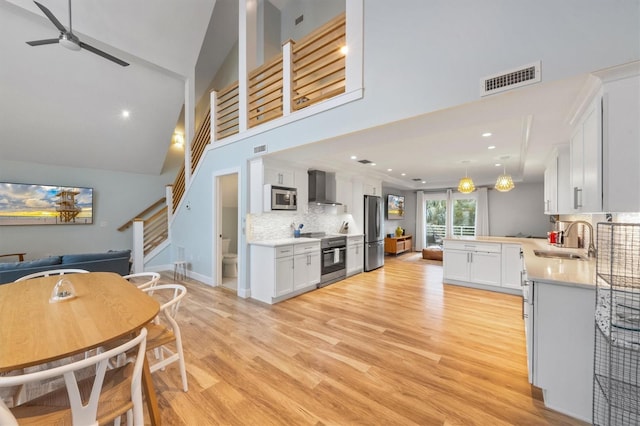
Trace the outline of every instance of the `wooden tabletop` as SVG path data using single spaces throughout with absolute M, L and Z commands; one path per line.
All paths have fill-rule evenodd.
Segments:
M 53 276 L 0 285 L 0 372 L 31 366 L 58 359 L 94 348 L 138 330 L 153 319 L 159 311 L 158 303 L 117 274 L 113 273 L 91 273 L 87 274 L 70 274 L 63 276 L 72 282 L 77 294 L 75 298 L 55 303 L 49 303 L 52 289 L 61 276 Z
M 63 277 L 70 280 L 76 290 L 76 297 L 54 303 L 49 301 L 53 288 L 61 276 L 53 276 L 0 285 L 0 372 L 41 364 L 95 348 L 138 331 L 159 313 L 159 303 L 117 274 L 104 272 L 68 274 Z M 143 384 L 152 425 L 160 424 L 157 401 L 146 357 L 143 372 Z

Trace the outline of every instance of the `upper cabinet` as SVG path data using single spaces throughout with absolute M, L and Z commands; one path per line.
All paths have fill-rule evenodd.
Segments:
M 295 187 L 295 171 L 282 167 L 273 166 L 265 163 L 264 168 L 264 184 L 269 184 L 282 186 L 289 187 Z
M 601 87 L 593 91 L 574 121 L 574 126 L 570 142 L 570 211 L 561 213 L 630 212 L 640 212 L 640 191 L 636 191 L 640 184 L 640 169 L 637 164 L 640 156 L 640 61 L 610 70 L 606 70 L 598 75 L 602 81 Z
M 249 212 L 255 214 L 263 212 L 263 188 L 265 184 L 269 184 L 279 186 L 297 188 L 297 213 L 307 213 L 308 209 L 308 183 L 307 170 L 297 168 L 293 166 L 260 157 L 250 160 L 249 165 L 249 179 L 250 183 L 249 194 L 250 201 Z
M 544 174 L 544 214 L 562 214 L 570 212 L 569 207 L 569 190 L 570 186 L 569 177 L 570 168 L 569 147 L 567 143 L 554 148 L 547 163 Z
M 603 92 L 603 126 L 602 130 L 603 144 L 603 163 L 605 170 L 602 183 L 603 187 L 603 199 L 605 211 L 616 212 L 640 212 L 640 169 L 639 165 L 640 157 L 640 75 L 614 81 L 605 84 Z
M 601 96 L 596 96 L 589 104 L 574 128 L 570 141 L 570 157 L 571 171 L 570 175 L 571 201 L 570 212 L 575 213 L 582 212 L 589 213 L 602 211 L 602 140 L 601 136 L 602 110 Z

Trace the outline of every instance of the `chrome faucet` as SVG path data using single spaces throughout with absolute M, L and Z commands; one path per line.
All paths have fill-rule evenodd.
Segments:
M 582 220 L 578 220 L 576 221 L 570 222 L 565 231 L 565 235 L 568 236 L 570 231 L 576 224 L 580 223 L 585 225 L 588 227 L 589 233 L 588 257 L 596 257 L 596 252 L 597 254 L 596 248 L 594 244 L 594 231 L 593 226 L 589 222 Z

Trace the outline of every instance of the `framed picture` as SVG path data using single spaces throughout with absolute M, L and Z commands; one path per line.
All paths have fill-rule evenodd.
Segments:
M 93 224 L 93 188 L 32 184 L 10 183 L 0 182 L 0 225 L 80 225 Z
M 387 210 L 386 208 L 387 215 L 387 219 L 391 220 L 396 219 L 403 219 L 405 214 L 404 205 L 405 197 L 403 196 L 389 194 L 387 197 Z

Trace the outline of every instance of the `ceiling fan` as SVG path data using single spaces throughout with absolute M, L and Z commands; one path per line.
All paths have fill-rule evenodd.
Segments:
M 32 46 L 36 46 L 59 43 L 66 48 L 77 51 L 82 48 L 116 63 L 122 66 L 128 66 L 129 64 L 105 52 L 83 42 L 72 32 L 71 17 L 71 0 L 69 0 L 69 27 L 68 32 L 65 28 L 52 13 L 49 9 L 36 1 L 34 2 L 42 11 L 47 17 L 56 27 L 60 32 L 59 37 L 54 39 L 46 39 L 26 42 Z

